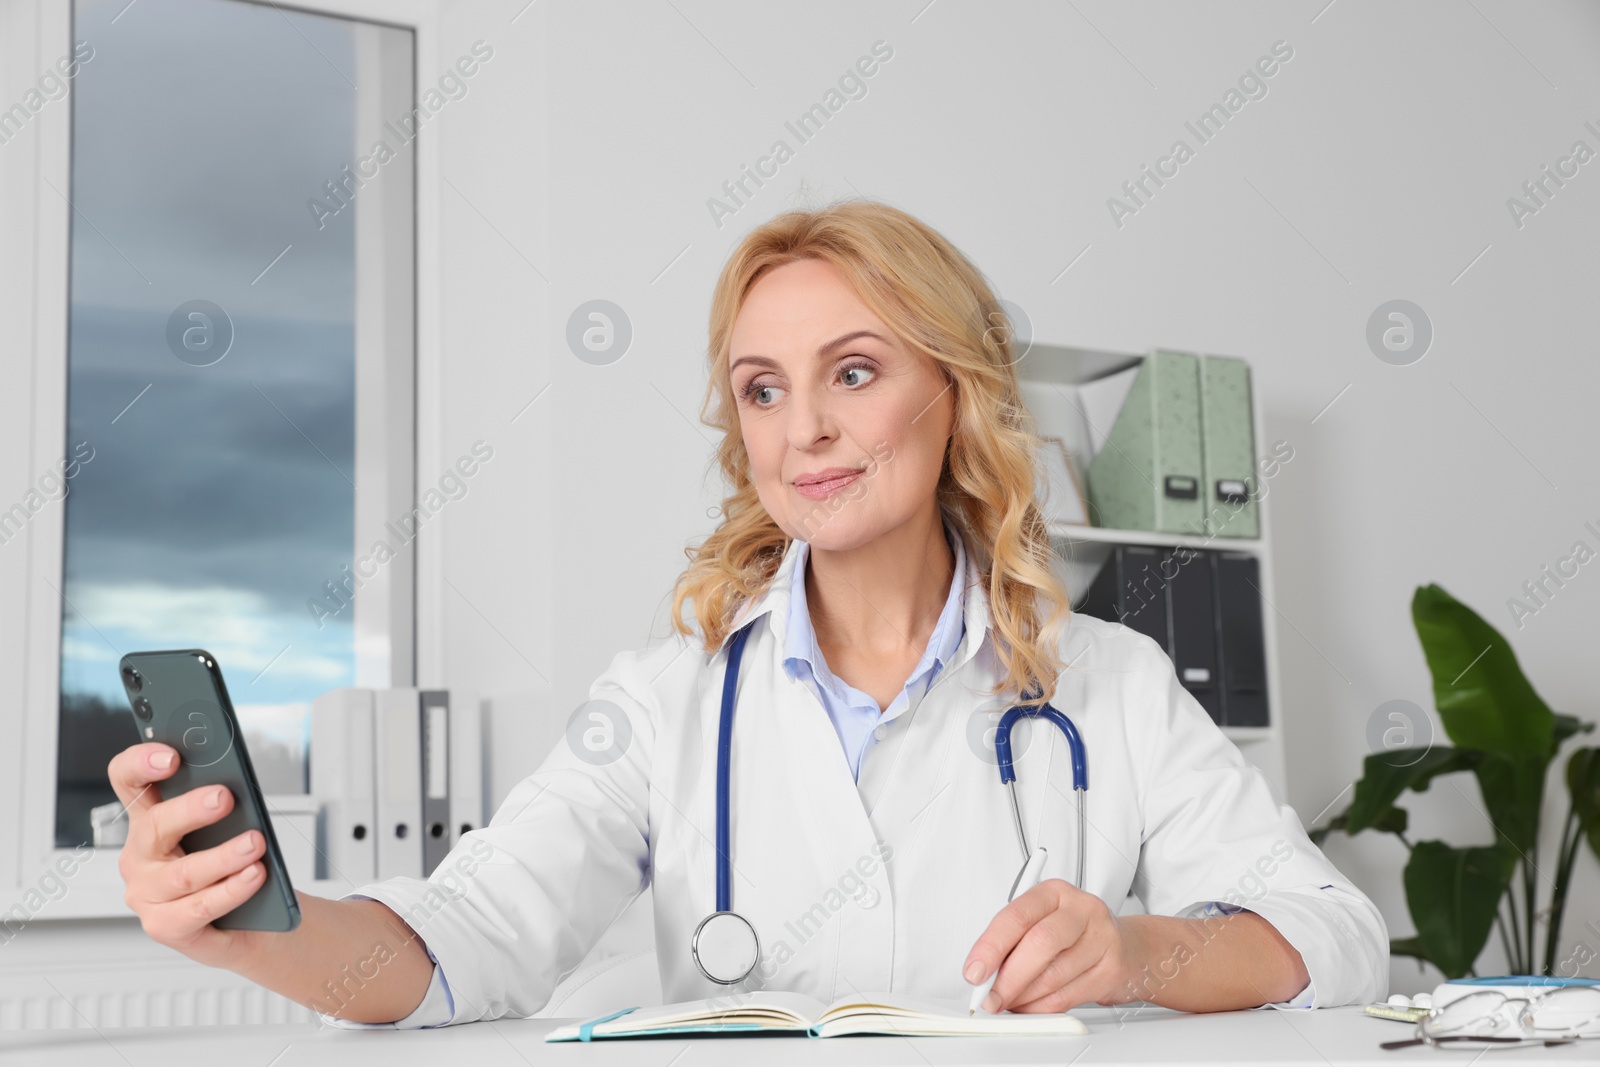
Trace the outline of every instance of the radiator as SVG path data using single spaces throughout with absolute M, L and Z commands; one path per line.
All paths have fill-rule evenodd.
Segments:
M 153 966 L 147 961 L 36 969 L 7 968 L 0 975 L 0 1029 L 43 1029 L 218 1025 L 264 1023 L 302 1023 L 318 1026 L 318 1015 L 307 1008 L 232 973 L 184 961 Z

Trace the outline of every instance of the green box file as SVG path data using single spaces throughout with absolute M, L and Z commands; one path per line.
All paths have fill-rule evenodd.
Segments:
M 1104 528 L 1196 534 L 1205 533 L 1206 498 L 1201 489 L 1203 463 L 1198 358 L 1192 354 L 1155 349 L 1143 361 L 1104 446 L 1090 464 L 1087 481 L 1094 521 Z
M 1228 356 L 1201 356 L 1199 366 L 1205 500 L 1205 533 L 1214 536 L 1240 538 L 1259 537 L 1256 488 L 1250 368 L 1246 361 Z

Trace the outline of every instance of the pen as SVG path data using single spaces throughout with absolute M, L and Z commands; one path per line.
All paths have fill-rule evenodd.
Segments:
M 1008 903 L 1037 884 L 1040 879 L 1048 851 L 1042 846 L 1035 849 L 1019 873 L 1008 897 Z M 983 982 L 974 989 L 969 1005 L 969 1016 L 975 1013 L 991 991 L 1000 969 L 998 964 L 993 973 Z

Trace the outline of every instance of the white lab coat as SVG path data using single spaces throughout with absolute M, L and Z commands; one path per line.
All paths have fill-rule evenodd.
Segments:
M 761 964 L 742 987 L 800 991 L 827 1002 L 859 989 L 963 1000 L 970 990 L 959 974 L 973 943 L 1004 902 L 1022 859 L 1007 793 L 999 779 L 991 740 L 1001 702 L 987 694 L 997 672 L 984 587 L 971 575 L 961 644 L 924 698 L 877 731 L 854 782 L 833 726 L 814 694 L 781 664 L 791 571 L 800 546 L 793 542 L 779 572 L 737 621 L 765 614 L 746 644 L 738 688 L 731 770 L 733 906 L 753 923 L 761 940 Z M 701 976 L 689 952 L 693 929 L 714 907 L 716 745 L 727 645 L 709 657 L 692 639 L 672 635 L 637 651 L 620 652 L 590 688 L 590 699 L 621 707 L 631 736 L 626 753 L 608 764 L 564 740 L 510 793 L 488 826 L 467 835 L 429 880 L 395 877 L 347 893 L 382 900 L 415 927 L 443 971 L 455 1004 L 446 1014 L 436 981 L 404 1027 L 533 1014 L 645 885 L 653 885 L 656 954 L 666 1002 L 712 997 L 729 992 Z M 1074 613 L 1062 642 L 1063 673 L 1050 701 L 1079 727 L 1089 757 L 1087 887 L 1117 911 L 1131 890 L 1151 913 L 1193 917 L 1213 901 L 1244 905 L 1270 921 L 1303 956 L 1312 981 L 1288 1007 L 1330 1006 L 1383 999 L 1388 981 L 1388 934 L 1380 912 L 1311 844 L 1294 810 L 1274 798 L 1265 780 L 1177 680 L 1171 661 L 1156 642 L 1121 625 Z M 1020 801 L 1030 843 L 1049 849 L 1044 877 L 1073 880 L 1077 848 L 1075 799 L 1065 738 L 1048 722 L 1024 719 L 1013 732 Z

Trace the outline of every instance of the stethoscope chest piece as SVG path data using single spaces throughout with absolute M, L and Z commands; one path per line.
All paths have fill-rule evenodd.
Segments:
M 759 942 L 753 926 L 739 912 L 719 911 L 707 915 L 696 928 L 692 942 L 692 954 L 699 969 L 709 980 L 721 984 L 734 984 L 744 979 L 753 970 L 759 954 Z

